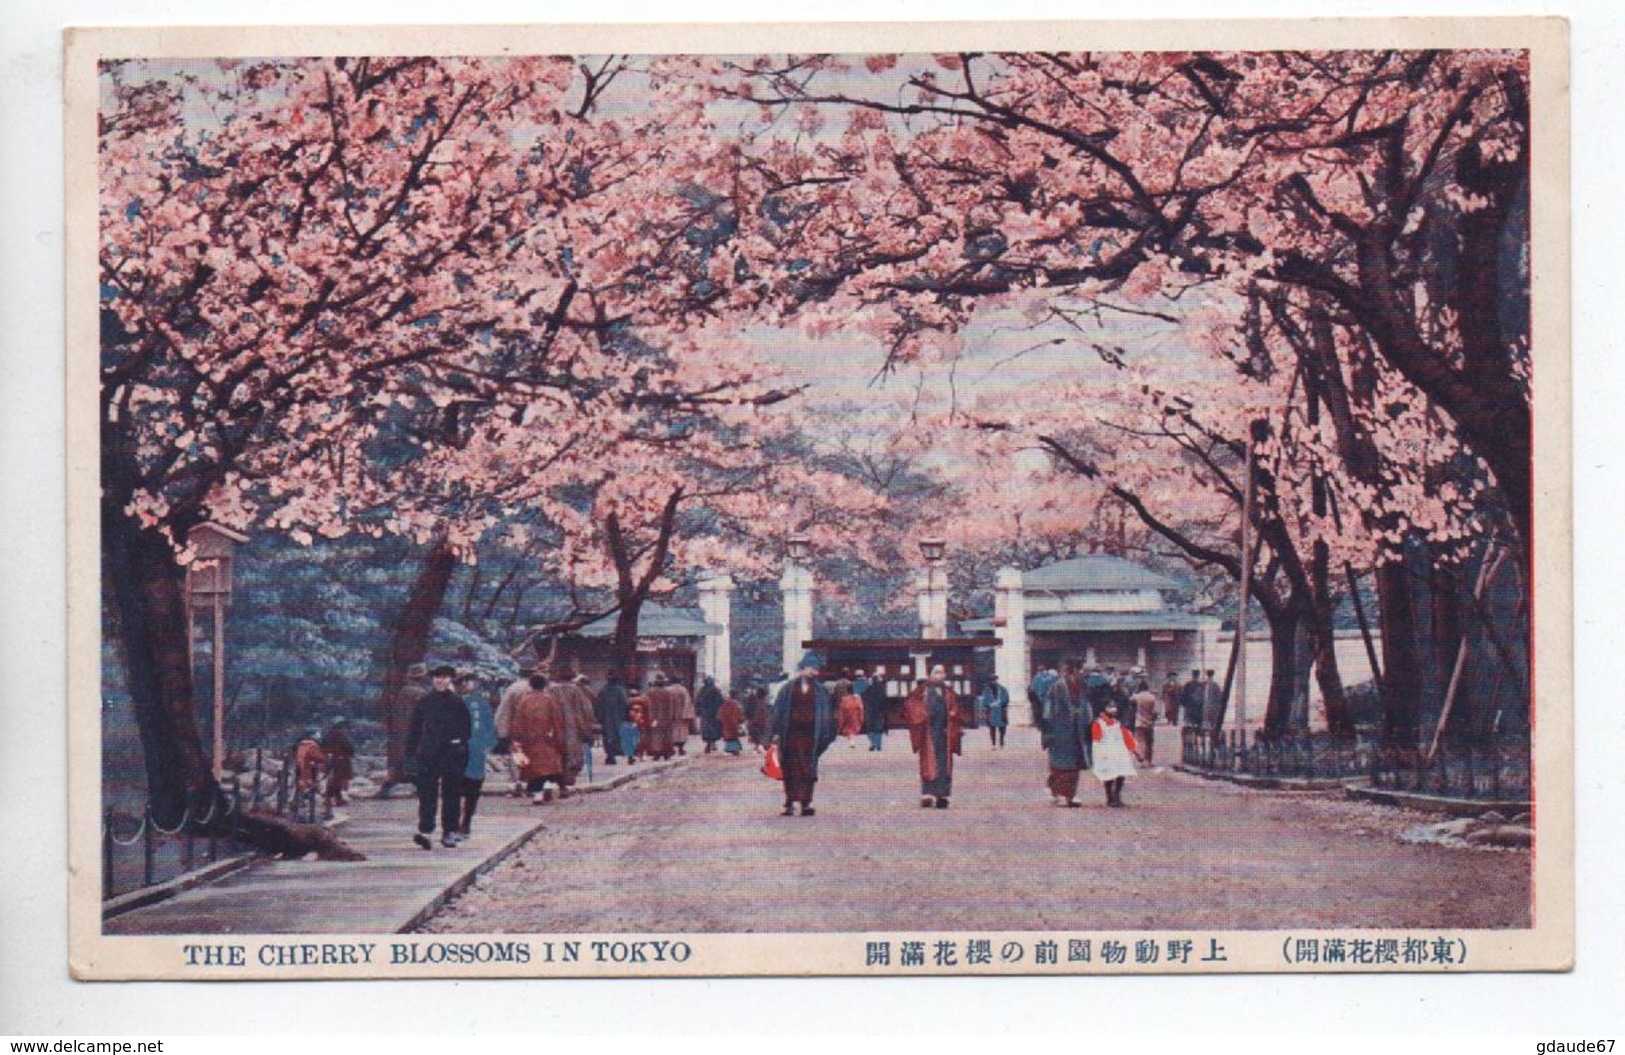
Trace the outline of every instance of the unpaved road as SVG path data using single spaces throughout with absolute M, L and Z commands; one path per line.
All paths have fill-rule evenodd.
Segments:
M 1398 832 L 1437 817 L 1328 796 L 1251 791 L 1166 770 L 1142 774 L 1127 784 L 1128 809 L 1106 810 L 1098 782 L 1085 773 L 1080 793 L 1085 809 L 1055 809 L 1044 788 L 1045 763 L 1032 730 L 1013 730 L 1008 748 L 994 752 L 980 731 L 967 731 L 950 810 L 920 809 L 915 765 L 904 734 L 893 732 L 879 754 L 838 741 L 823 758 L 814 818 L 779 817 L 778 785 L 759 774 L 760 756 L 711 756 L 614 791 L 535 808 L 553 819 L 547 829 L 429 921 L 424 930 L 446 932 L 621 932 L 1124 929 L 1337 927 L 1468 928 L 1529 926 L 1530 854 L 1401 843 Z

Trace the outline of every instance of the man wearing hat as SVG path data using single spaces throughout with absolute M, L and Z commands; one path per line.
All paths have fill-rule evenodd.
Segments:
M 674 729 L 681 716 L 682 700 L 669 683 L 665 672 L 657 670 L 653 674 L 650 687 L 645 694 L 649 715 L 649 729 L 644 752 L 650 759 L 659 760 L 670 758 L 675 752 Z
M 574 680 L 573 672 L 563 665 L 555 665 L 546 692 L 556 702 L 565 721 L 566 733 L 566 752 L 564 778 L 560 788 L 560 798 L 566 797 L 568 790 L 575 785 L 585 765 L 597 727 L 591 697 Z
M 431 669 L 432 688 L 418 702 L 412 713 L 406 741 L 406 761 L 414 766 L 419 802 L 418 828 L 412 841 L 425 850 L 431 849 L 438 802 L 442 834 L 441 845 L 450 849 L 458 843 L 462 783 L 468 756 L 468 741 L 471 731 L 470 715 L 464 701 L 453 691 L 454 667 L 441 665 Z
M 796 676 L 779 690 L 773 712 L 773 739 L 779 746 L 784 788 L 783 816 L 791 816 L 799 804 L 801 817 L 812 816 L 815 812 L 812 803 L 817 777 L 819 756 L 834 742 L 836 735 L 836 718 L 832 694 L 817 680 L 821 661 L 817 655 L 809 652 L 799 662 Z
M 1142 763 L 1149 767 L 1153 764 L 1154 738 L 1159 700 L 1147 682 L 1140 678 L 1130 699 L 1134 729 L 1134 737 L 1138 746 Z
M 354 777 L 354 746 L 349 734 L 347 716 L 336 715 L 319 743 L 326 756 L 328 765 L 328 778 L 324 795 L 329 810 L 336 805 L 344 805 L 349 782 Z

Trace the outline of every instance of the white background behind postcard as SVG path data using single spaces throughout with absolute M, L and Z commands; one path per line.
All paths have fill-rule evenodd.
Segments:
M 0 702 L 0 1034 L 149 1034 L 358 1030 L 420 1033 L 471 1028 L 600 1030 L 616 1021 L 627 1028 L 722 1032 L 1033 1030 L 1058 1027 L 1056 996 L 1087 997 L 1123 1028 L 1260 1032 L 1361 1031 L 1617 1035 L 1625 970 L 1625 913 L 1621 912 L 1624 717 L 1618 676 L 1625 636 L 1618 610 L 1625 489 L 1618 486 L 1617 452 L 1625 447 L 1625 365 L 1616 351 L 1625 323 L 1618 258 L 1625 231 L 1616 190 L 1625 162 L 1618 107 L 1625 94 L 1625 17 L 1604 2 L 1340 3 L 1315 6 L 1316 15 L 1566 15 L 1573 19 L 1575 491 L 1576 640 L 1577 970 L 1571 975 L 1387 976 L 884 980 L 622 983 L 547 982 L 257 984 L 232 986 L 76 985 L 67 979 L 63 560 L 61 26 L 68 24 L 216 24 L 274 17 L 278 22 L 471 21 L 842 19 L 1299 16 L 1310 12 L 1301 2 L 1276 2 L 1092 4 L 873 0 L 776 6 L 683 0 L 658 6 L 603 0 L 588 7 L 544 3 L 374 4 L 313 0 L 250 8 L 203 2 L 71 2 L 49 10 L 6 0 L 0 42 L 0 240 L 0 547 Z

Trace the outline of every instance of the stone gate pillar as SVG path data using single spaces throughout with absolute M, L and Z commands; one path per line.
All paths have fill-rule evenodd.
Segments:
M 918 573 L 916 580 L 916 590 L 919 616 L 922 627 L 922 637 L 930 639 L 947 637 L 948 612 L 947 571 L 939 565 L 930 565 Z
M 1029 652 L 1025 620 L 1025 600 L 1020 569 L 1005 566 L 997 574 L 995 593 L 995 635 L 1002 643 L 995 649 L 995 670 L 1002 684 L 1010 694 L 1012 706 L 1011 720 L 1015 720 L 1018 708 L 1027 705 L 1029 724 L 1034 720 L 1026 691 L 1031 675 L 1029 668 Z
M 780 582 L 783 598 L 783 671 L 793 673 L 806 650 L 803 642 L 813 637 L 813 580 L 811 569 L 788 560 Z
M 730 575 L 723 575 L 699 582 L 699 604 L 706 622 L 720 626 L 720 632 L 708 635 L 703 641 L 698 659 L 699 672 L 714 678 L 719 688 L 725 695 L 731 691 L 731 595 L 736 585 Z

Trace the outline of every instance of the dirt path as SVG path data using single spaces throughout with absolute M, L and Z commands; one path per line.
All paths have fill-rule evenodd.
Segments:
M 1127 785 L 1128 810 L 1105 810 L 1098 783 L 1085 773 L 1078 810 L 1052 808 L 1042 784 L 1046 766 L 1033 732 L 1021 729 L 1003 751 L 993 751 L 979 731 L 968 733 L 948 811 L 920 809 L 914 760 L 903 734 L 893 733 L 880 754 L 838 743 L 824 756 L 814 818 L 778 817 L 777 785 L 758 773 L 759 755 L 736 760 L 717 755 L 614 792 L 558 804 L 548 829 L 430 921 L 425 930 L 451 932 L 863 931 L 877 929 L 1160 929 L 1318 927 L 1527 927 L 1530 855 L 1401 843 L 1398 832 L 1430 819 L 1423 814 L 1326 797 L 1251 791 L 1170 771 L 1143 773 Z

